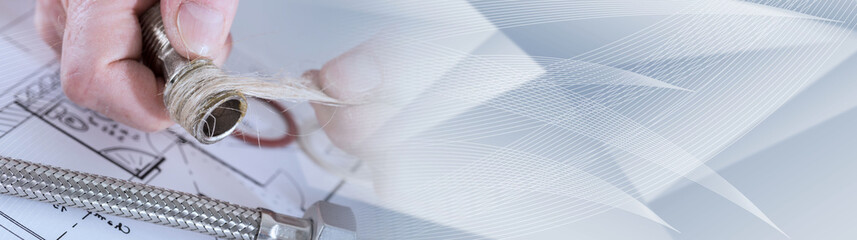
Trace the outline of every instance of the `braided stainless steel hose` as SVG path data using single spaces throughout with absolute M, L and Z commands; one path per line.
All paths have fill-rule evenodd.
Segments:
M 80 208 L 90 211 L 118 216 L 206 234 L 223 239 L 242 239 L 247 240 L 356 239 L 354 217 L 349 208 L 324 202 L 319 202 L 310 207 L 302 219 L 275 213 L 264 209 L 254 209 L 205 197 L 118 179 L 64 169 L 0 156 L 0 193 L 64 206 Z

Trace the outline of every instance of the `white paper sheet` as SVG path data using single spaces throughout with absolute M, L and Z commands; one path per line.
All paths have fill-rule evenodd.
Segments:
M 332 198 L 343 185 L 353 188 L 342 179 L 321 169 L 304 155 L 295 143 L 275 148 L 262 147 L 231 137 L 214 145 L 201 145 L 176 126 L 162 132 L 146 133 L 124 126 L 92 111 L 77 106 L 63 96 L 58 76 L 59 65 L 55 55 L 40 39 L 33 25 L 33 1 L 5 1 L 0 4 L 0 87 L 0 155 L 138 182 L 203 195 L 252 207 L 264 207 L 283 213 L 301 216 L 304 208 L 317 201 Z M 61 239 L 65 240 L 86 239 L 213 239 L 208 236 L 132 220 L 6 196 L 0 196 L 0 239 Z M 275 117 L 279 112 L 260 101 L 252 102 L 246 126 L 265 134 L 282 135 L 288 129 L 284 118 Z M 308 104 L 287 106 L 297 125 L 313 120 Z M 235 71 L 250 70 L 252 60 L 238 53 L 233 58 L 246 58 L 240 61 L 231 61 Z M 323 151 L 330 148 L 329 141 L 314 146 Z M 306 134 L 323 136 L 321 130 Z

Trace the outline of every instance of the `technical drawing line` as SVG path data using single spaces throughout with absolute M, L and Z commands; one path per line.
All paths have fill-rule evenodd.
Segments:
M 142 175 L 134 174 L 134 171 L 128 169 L 122 165 L 116 162 L 99 151 L 95 149 L 61 128 L 53 123 L 49 121 L 42 116 L 37 114 L 20 103 L 16 101 L 14 102 L 34 116 L 70 138 L 91 151 L 112 163 L 118 167 L 124 170 L 130 174 L 137 177 L 141 179 L 145 179 L 148 174 L 152 172 L 151 169 L 147 171 Z M 159 165 L 165 159 L 161 158 L 158 162 Z
M 33 8 L 16 18 L 11 21 L 5 25 L 1 27 L 0 28 L 0 33 L 2 33 L 7 30 L 12 28 L 11 27 L 17 24 L 22 22 L 34 14 L 35 9 Z
M 0 227 L 1 227 L 6 230 L 10 233 L 17 237 L 18 238 L 22 240 L 24 239 L 18 235 L 7 228 L 1 224 L 0 223 Z
M 28 54 L 31 50 L 16 40 L 8 36 L 3 36 L 3 39 L 11 44 L 16 47 L 20 49 L 25 52 L 28 52 Z
M 255 185 L 261 187 L 265 187 L 269 184 L 275 179 L 277 175 L 272 176 L 263 183 L 251 177 L 247 174 L 239 170 L 213 154 L 202 148 L 198 146 L 191 141 L 188 140 L 179 134 L 168 129 L 167 131 L 174 135 L 174 136 L 178 138 L 181 143 L 189 145 L 195 148 L 201 152 L 205 155 L 221 164 L 249 181 Z
M 330 201 L 330 200 L 339 190 L 346 182 L 346 179 L 342 179 L 337 185 L 324 199 L 324 201 Z M 352 173 L 356 171 L 359 167 L 363 165 L 363 161 L 359 160 L 350 170 Z
M 185 152 L 180 145 L 177 149 L 179 152 L 182 158 L 183 162 L 187 168 L 187 171 L 190 178 L 193 184 L 195 190 L 198 195 L 203 195 L 203 194 L 200 190 L 197 182 L 196 179 L 193 174 L 193 170 L 190 165 L 187 156 Z
M 6 88 L 6 90 L 1 93 L 0 92 L 0 97 L 2 97 L 14 90 L 18 88 L 18 86 L 29 82 L 24 79 L 29 79 L 41 73 L 44 73 L 43 70 L 50 68 L 51 65 L 58 64 L 58 62 L 55 58 L 55 60 L 52 60 L 40 67 L 34 72 L 20 79 L 22 79 L 23 80 L 17 82 Z
M 111 147 L 98 151 L 105 155 L 112 152 L 121 151 L 128 151 L 132 153 L 136 153 L 145 155 L 149 157 L 155 158 L 156 160 L 139 167 L 139 171 L 137 171 L 132 175 L 138 176 L 142 179 L 149 175 L 152 171 L 154 166 L 161 164 L 166 158 L 162 156 L 157 156 L 141 150 L 131 148 L 121 147 Z M 133 159 L 130 159 L 130 154 L 127 158 L 120 155 L 116 155 L 118 160 L 122 160 L 130 165 L 134 163 Z M 137 159 L 139 164 L 142 164 L 142 159 Z M 143 170 L 147 170 L 144 173 Z
M 10 132 L 17 128 L 19 126 L 24 122 L 30 119 L 33 115 L 29 114 L 27 116 L 23 116 L 24 118 L 16 123 L 16 124 L 12 126 L 8 129 L 3 130 L 0 134 L 0 138 L 4 137 L 5 136 Z M 10 104 L 0 110 L 0 113 L 5 114 L 10 114 L 4 110 L 8 110 L 10 106 L 15 106 L 14 104 Z
M 179 138 L 181 144 L 190 146 L 196 149 L 212 159 L 216 161 L 238 175 L 254 184 L 256 187 L 265 188 L 269 185 L 281 175 L 288 178 L 289 182 L 295 186 L 301 202 L 299 207 L 303 211 L 307 210 L 304 207 L 306 199 L 302 190 L 298 185 L 297 182 L 291 175 L 284 173 L 282 169 L 277 170 L 276 172 L 263 183 L 250 177 L 249 175 L 227 163 L 227 162 L 202 148 L 191 141 L 189 141 L 178 134 L 168 129 L 167 131 Z M 177 146 L 181 154 L 184 159 L 185 163 L 189 167 L 185 153 L 181 146 Z M 195 180 L 193 180 L 194 186 L 199 194 L 200 192 Z M 335 188 L 327 195 L 331 197 L 338 188 Z
M 340 180 L 339 182 L 334 188 L 324 199 L 324 201 L 328 201 L 329 202 L 330 200 L 341 187 L 343 186 L 346 181 L 344 180 Z
M 38 234 L 33 231 L 25 226 L 19 222 L 2 211 L 0 211 L 0 216 L 4 217 L 5 218 L 28 233 L 40 240 L 46 240 Z

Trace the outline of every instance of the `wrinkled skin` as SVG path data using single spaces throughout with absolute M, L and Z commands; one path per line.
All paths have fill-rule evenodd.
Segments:
M 139 61 L 142 53 L 142 38 L 138 19 L 141 14 L 159 2 L 154 0 L 103 1 L 70 0 L 37 0 L 36 25 L 43 39 L 60 54 L 62 87 L 67 97 L 76 103 L 130 126 L 149 132 L 161 130 L 174 124 L 169 118 L 162 99 L 164 81 Z M 222 65 L 231 50 L 230 28 L 238 6 L 238 0 L 162 0 L 160 4 L 166 32 L 175 49 L 184 56 L 190 58 L 207 57 Z M 378 63 L 364 44 L 327 63 L 319 70 L 308 71 L 304 76 L 314 80 L 327 94 L 345 101 L 358 98 L 363 99 L 379 88 L 383 80 L 376 70 Z M 327 133 L 337 145 L 346 149 L 355 149 L 376 127 L 364 120 L 371 117 L 366 106 L 337 107 L 321 105 L 314 105 L 319 122 L 324 126 Z

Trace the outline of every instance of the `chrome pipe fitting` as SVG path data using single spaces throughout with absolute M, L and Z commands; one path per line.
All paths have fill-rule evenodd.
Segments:
M 145 12 L 140 18 L 143 40 L 143 62 L 151 68 L 156 75 L 163 76 L 166 82 L 165 93 L 185 97 L 196 93 L 171 93 L 177 90 L 173 88 L 179 81 L 188 81 L 190 77 L 198 76 L 200 72 L 207 71 L 221 72 L 219 68 L 209 59 L 202 59 L 189 60 L 178 53 L 172 46 L 166 34 L 159 6 L 158 4 Z M 210 144 L 221 140 L 232 133 L 243 118 L 247 110 L 247 100 L 241 92 L 233 90 L 224 90 L 209 96 L 200 96 L 206 99 L 201 108 L 205 110 L 188 114 L 202 114 L 193 118 L 201 120 L 194 123 L 179 123 L 201 143 Z M 164 101 L 167 106 L 171 106 L 171 101 L 185 101 L 189 99 L 170 99 L 169 94 L 164 94 Z M 180 91 L 193 91 L 192 87 Z
M 79 172 L 0 156 L 0 193 L 70 207 L 79 208 L 93 212 L 118 216 L 206 234 L 222 239 L 261 240 L 352 240 L 357 238 L 355 218 L 350 208 L 326 202 L 317 202 L 307 209 L 303 218 L 288 216 L 265 209 L 255 209 L 196 195 L 98 175 Z

